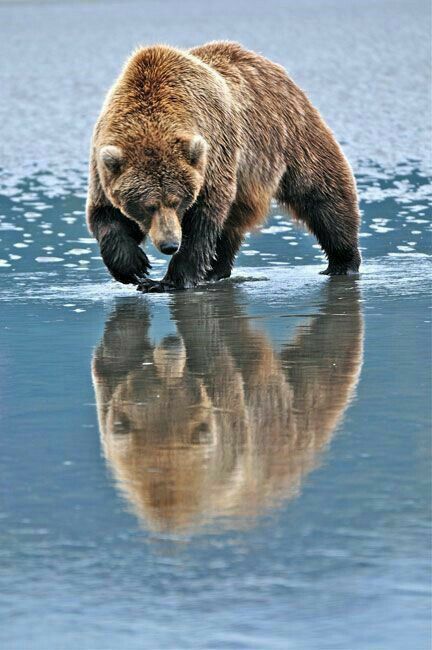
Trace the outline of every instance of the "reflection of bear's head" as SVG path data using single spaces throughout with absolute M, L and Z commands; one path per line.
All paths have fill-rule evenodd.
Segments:
M 93 372 L 103 450 L 120 488 L 140 518 L 154 529 L 176 530 L 187 529 L 221 516 L 235 518 L 255 515 L 298 493 L 303 477 L 317 465 L 320 453 L 330 439 L 351 397 L 361 367 L 363 328 L 357 291 L 354 284 L 349 282 L 330 282 L 320 314 L 309 323 L 298 327 L 293 338 L 276 353 L 265 332 L 257 327 L 236 301 L 233 287 L 228 285 L 201 295 L 181 293 L 172 295 L 171 313 L 178 333 L 153 346 L 148 338 L 149 318 L 146 305 L 140 302 L 118 306 L 107 322 L 103 339 L 94 355 Z

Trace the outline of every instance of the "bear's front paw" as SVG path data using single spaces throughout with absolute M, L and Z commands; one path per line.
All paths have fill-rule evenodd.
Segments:
M 101 254 L 104 262 L 112 276 L 118 281 L 125 284 L 136 284 L 147 275 L 151 266 L 147 257 L 143 250 L 140 248 L 135 240 L 129 237 L 119 237 L 114 241 L 101 241 Z
M 159 281 L 153 280 L 149 278 L 141 278 L 138 283 L 137 290 L 144 293 L 163 293 L 175 290 L 174 285 L 168 283 L 163 281 L 164 280 Z
M 206 271 L 205 268 L 200 276 L 195 265 L 191 264 L 189 260 L 177 253 L 172 259 L 170 263 L 166 274 L 162 281 L 164 283 L 178 290 L 190 289 L 196 287 L 199 283 L 201 279 L 204 279 Z

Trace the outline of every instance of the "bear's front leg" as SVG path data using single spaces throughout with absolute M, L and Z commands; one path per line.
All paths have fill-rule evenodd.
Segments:
M 228 213 L 230 205 L 229 200 L 224 203 L 201 199 L 183 216 L 182 227 L 182 242 L 179 252 L 172 257 L 165 277 L 159 282 L 147 279 L 139 283 L 138 290 L 145 292 L 163 292 L 193 288 L 206 279 L 207 274 L 212 267 L 216 254 L 217 241 Z
M 202 260 L 193 257 L 190 250 L 186 248 L 183 253 L 181 249 L 171 260 L 166 274 L 162 280 L 154 280 L 150 278 L 142 278 L 138 283 L 137 290 L 146 293 L 161 293 L 188 289 L 196 286 L 205 278 L 207 266 L 202 265 Z
M 140 280 L 146 276 L 151 266 L 146 255 L 139 245 L 143 238 L 143 234 L 138 225 L 126 217 L 117 209 L 110 205 L 88 208 L 88 220 L 91 230 L 99 242 L 101 255 L 104 262 L 110 273 L 116 280 L 125 284 L 138 284 Z

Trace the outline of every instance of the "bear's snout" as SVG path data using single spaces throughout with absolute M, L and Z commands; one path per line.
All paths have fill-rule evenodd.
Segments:
M 179 242 L 177 241 L 167 241 L 165 242 L 160 242 L 159 247 L 161 252 L 167 255 L 172 255 L 176 253 L 178 251 L 179 247 Z
M 154 245 L 163 253 L 167 255 L 172 255 L 176 253 L 180 247 L 182 236 L 182 232 L 180 222 L 174 209 L 170 209 L 163 207 L 153 216 L 149 234 Z

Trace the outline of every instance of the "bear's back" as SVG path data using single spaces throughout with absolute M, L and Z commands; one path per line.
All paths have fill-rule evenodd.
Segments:
M 259 86 L 260 82 L 268 87 L 269 83 L 279 87 L 288 83 L 292 83 L 285 71 L 281 66 L 260 55 L 245 48 L 236 42 L 224 41 L 214 41 L 189 50 L 190 54 L 200 59 L 228 81 L 246 82 L 253 87 Z

